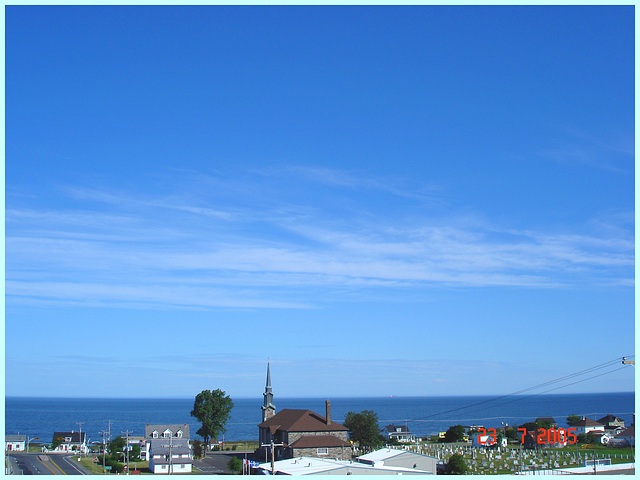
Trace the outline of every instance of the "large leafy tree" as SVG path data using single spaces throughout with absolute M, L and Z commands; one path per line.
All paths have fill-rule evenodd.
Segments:
M 448 443 L 459 442 L 464 441 L 465 430 L 462 425 L 456 425 L 450 427 L 445 434 L 444 441 Z
M 359 413 L 348 412 L 345 418 L 344 425 L 350 432 L 350 438 L 361 446 L 378 446 L 384 444 L 384 437 L 380 433 L 377 415 L 374 411 L 365 410 Z
M 194 458 L 202 458 L 204 455 L 204 450 L 202 442 L 200 440 L 196 439 L 197 440 L 194 440 L 192 445 L 193 449 L 193 454 Z
M 195 397 L 194 407 L 190 414 L 201 422 L 202 426 L 196 433 L 204 438 L 205 444 L 209 444 L 209 439 L 213 438 L 217 438 L 218 434 L 226 431 L 225 425 L 229 418 L 230 412 L 233 407 L 233 402 L 231 398 L 225 395 L 224 391 L 218 389 L 214 390 L 204 390 Z
M 467 466 L 462 455 L 458 454 L 455 454 L 450 457 L 447 465 L 447 469 L 448 473 L 453 475 L 460 474 L 465 474 L 467 471 Z
M 572 414 L 568 416 L 566 420 L 568 425 L 572 425 L 582 420 L 582 417 L 579 415 Z

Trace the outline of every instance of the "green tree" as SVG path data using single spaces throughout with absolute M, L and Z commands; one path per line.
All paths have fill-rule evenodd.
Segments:
M 461 475 L 467 473 L 467 466 L 462 455 L 458 454 L 453 454 L 449 459 L 447 466 L 447 473 L 454 475 Z
M 540 428 L 537 423 L 535 422 L 528 422 L 521 425 L 520 424 L 520 428 L 525 428 L 528 433 L 530 431 L 537 432 L 538 428 Z
M 204 438 L 205 444 L 208 444 L 210 438 L 216 438 L 218 434 L 226 432 L 225 425 L 229 418 L 230 413 L 233 406 L 233 402 L 231 398 L 225 395 L 224 391 L 217 389 L 215 390 L 204 390 L 195 397 L 194 407 L 190 414 L 201 422 L 202 426 L 196 433 Z
M 242 464 L 241 460 L 237 457 L 233 456 L 229 461 L 227 465 L 228 468 L 233 472 L 240 472 L 242 469 Z
M 552 422 L 549 420 L 540 420 L 542 421 L 537 421 L 535 422 L 537 427 L 537 429 L 543 428 L 546 430 L 553 428 L 553 422 Z
M 131 447 L 130 458 L 139 458 L 141 453 L 141 448 L 139 444 L 133 444 Z
M 52 443 L 51 442 L 51 447 L 52 451 L 54 449 L 61 444 L 64 440 L 64 438 L 62 437 L 54 437 Z
M 596 434 L 592 432 L 588 432 L 586 435 L 586 443 L 593 444 L 600 444 L 600 437 L 596 435 Z
M 577 435 L 576 440 L 578 444 L 583 444 L 587 443 L 587 435 L 583 433 L 581 433 Z
M 368 446 L 375 447 L 383 444 L 385 439 L 380 433 L 377 415 L 374 411 L 365 410 L 359 413 L 348 412 L 346 416 L 343 425 L 350 430 L 350 438 L 361 446 Z
M 462 425 L 456 425 L 450 427 L 445 434 L 443 441 L 447 443 L 459 442 L 464 441 L 465 430 Z
M 566 420 L 568 425 L 570 426 L 582 420 L 582 416 L 572 414 L 568 416 Z
M 508 439 L 515 440 L 519 440 L 519 433 L 521 436 L 521 432 L 518 432 L 516 428 L 512 427 L 507 427 L 505 430 L 505 435 L 506 435 Z
M 193 441 L 193 452 L 194 458 L 199 458 L 203 457 L 204 453 L 203 444 L 201 441 L 197 439 Z
M 119 452 L 123 452 L 125 447 L 126 441 L 122 436 L 118 436 L 109 443 L 109 451 L 114 458 L 115 459 L 122 458 Z

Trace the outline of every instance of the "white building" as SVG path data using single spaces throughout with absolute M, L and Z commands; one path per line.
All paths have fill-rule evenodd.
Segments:
M 150 440 L 157 439 L 167 439 L 172 438 L 177 440 L 180 439 L 190 440 L 189 424 L 184 424 L 146 424 L 145 429 L 145 433 L 143 441 L 140 443 L 141 447 L 141 458 L 144 460 L 149 459 Z
M 393 424 L 387 426 L 386 429 L 390 440 L 394 439 L 401 443 L 413 443 L 416 439 L 414 434 L 409 431 L 408 426 L 404 425 L 397 425 Z
M 70 432 L 54 432 L 52 444 L 53 443 L 58 445 L 53 450 L 53 452 L 64 453 L 80 453 L 87 454 L 89 450 L 86 444 L 86 432 L 76 432 L 72 431 Z
M 631 426 L 627 428 L 615 437 L 615 439 L 619 439 L 620 440 L 625 441 L 631 446 L 635 446 L 635 426 L 633 423 Z
M 149 468 L 153 474 L 166 474 L 191 473 L 193 461 L 192 455 L 188 440 L 184 439 L 175 439 L 170 437 L 168 438 L 162 438 L 152 439 L 147 442 L 149 446 L 149 451 L 148 455 L 149 461 Z
M 488 434 L 482 435 L 478 433 L 474 433 L 471 438 L 473 447 L 492 447 L 496 446 L 507 447 L 507 439 L 508 438 L 504 437 L 498 440 L 497 435 L 490 435 Z
M 367 454 L 357 457 L 358 463 L 370 465 L 375 467 L 404 468 L 420 471 L 424 474 L 437 474 L 437 465 L 439 460 L 435 457 L 416 453 L 401 449 L 387 448 L 383 448 Z
M 577 422 L 570 425 L 570 427 L 573 431 L 574 427 L 576 430 L 575 434 L 578 435 L 582 433 L 586 434 L 590 432 L 605 432 L 605 426 L 598 422 L 585 417 L 583 419 Z
M 26 444 L 26 435 L 5 435 L 5 451 L 24 451 Z
M 430 472 L 409 468 L 378 465 L 376 466 L 358 462 L 312 457 L 298 457 L 274 462 L 274 473 L 277 475 L 416 475 L 414 474 L 422 475 L 429 474 Z M 271 462 L 258 465 L 258 474 L 262 474 L 267 475 L 271 474 Z

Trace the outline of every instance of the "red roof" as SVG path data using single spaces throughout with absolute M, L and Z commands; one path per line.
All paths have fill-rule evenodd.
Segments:
M 348 431 L 348 429 L 342 425 L 332 421 L 331 424 L 327 425 L 326 418 L 309 410 L 293 409 L 283 409 L 274 416 L 259 424 L 258 428 L 268 428 L 273 432 L 278 430 L 292 432 L 320 432 L 343 431 Z

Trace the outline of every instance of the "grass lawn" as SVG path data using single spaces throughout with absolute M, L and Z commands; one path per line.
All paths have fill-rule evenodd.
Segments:
M 258 442 L 253 441 L 243 442 L 225 442 L 224 445 L 225 446 L 224 451 L 233 451 L 233 447 L 235 446 L 237 450 L 245 451 L 245 445 L 248 450 L 252 451 L 258 449 Z
M 98 455 L 99 463 L 92 462 L 93 457 L 92 455 L 81 457 L 80 464 L 88 470 L 93 474 L 103 475 L 103 472 L 101 459 Z M 150 473 L 148 470 L 148 461 L 142 461 L 138 460 L 136 461 L 131 461 L 129 462 L 131 470 L 137 469 L 143 471 L 140 473 Z M 73 457 L 74 461 L 79 457 Z

